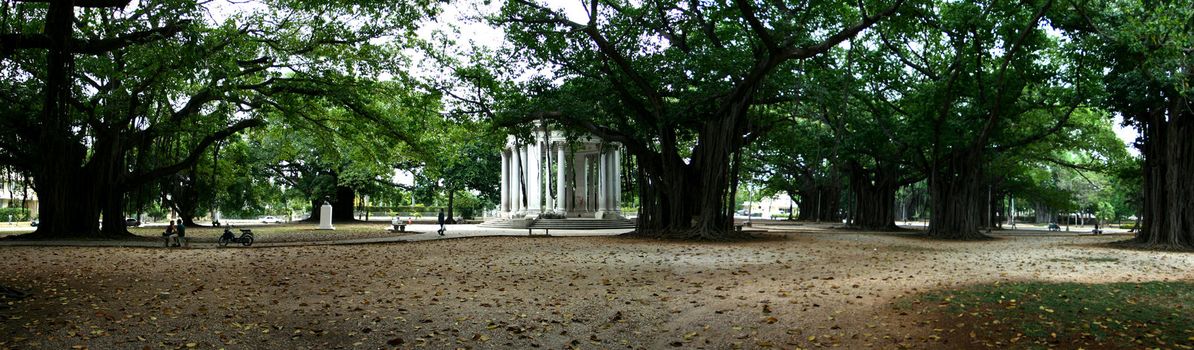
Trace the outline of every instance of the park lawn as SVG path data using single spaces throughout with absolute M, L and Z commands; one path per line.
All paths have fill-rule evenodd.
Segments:
M 936 291 L 909 297 L 894 303 L 902 315 L 917 314 L 918 318 L 935 320 L 934 332 L 949 343 L 991 348 L 1153 348 L 1194 349 L 1194 281 L 1156 281 L 1139 283 L 1126 282 L 1097 284 L 1076 283 L 1022 282 L 985 284 L 950 290 Z
M 365 222 L 339 223 L 335 224 L 335 230 L 318 230 L 316 223 L 302 223 L 278 224 L 266 224 L 246 226 L 232 226 L 233 234 L 240 235 L 239 229 L 244 228 L 252 229 L 256 242 L 287 242 L 324 241 L 369 238 L 392 237 L 397 234 L 387 231 L 391 228 L 388 222 Z M 215 243 L 223 232 L 223 227 L 218 228 L 203 226 L 186 228 L 186 236 L 194 242 Z M 150 238 L 160 238 L 164 228 L 160 226 L 150 227 L 130 227 L 129 231 L 139 236 Z

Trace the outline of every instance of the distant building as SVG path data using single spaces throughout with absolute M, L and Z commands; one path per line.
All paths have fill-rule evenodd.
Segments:
M 745 215 L 748 213 L 755 217 L 771 218 L 771 217 L 787 219 L 789 210 L 797 210 L 796 204 L 788 194 L 784 193 L 779 193 L 771 197 L 763 198 L 758 201 L 751 201 L 743 202 L 739 215 Z M 794 218 L 798 214 L 793 214 Z
M 32 188 L 24 189 L 21 183 L 23 179 L 14 176 L 10 183 L 8 176 L 0 177 L 0 208 L 21 207 L 29 208 L 31 217 L 38 217 L 39 200 Z M 0 218 L 0 221 L 6 221 L 8 218 Z

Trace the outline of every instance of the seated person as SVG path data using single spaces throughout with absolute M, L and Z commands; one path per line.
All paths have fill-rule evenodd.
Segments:
M 168 247 L 170 246 L 171 236 L 178 234 L 176 229 L 174 220 L 171 220 L 169 224 L 166 228 L 162 235 L 165 242 L 165 246 Z
M 177 236 L 178 234 L 177 240 L 176 247 L 190 247 L 185 238 L 185 226 L 180 219 L 177 226 Z

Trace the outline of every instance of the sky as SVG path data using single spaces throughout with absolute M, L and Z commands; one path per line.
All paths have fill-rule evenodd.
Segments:
M 1140 156 L 1139 150 L 1132 146 L 1138 135 L 1138 131 L 1133 127 L 1126 127 L 1122 126 L 1123 118 L 1118 114 L 1114 116 L 1113 124 L 1114 123 L 1113 127 L 1116 135 L 1128 146 L 1128 151 L 1132 156 Z

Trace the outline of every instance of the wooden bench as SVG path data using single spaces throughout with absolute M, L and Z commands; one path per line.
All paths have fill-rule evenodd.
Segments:
M 393 228 L 392 228 L 391 232 L 405 232 L 406 223 L 399 223 L 397 224 L 392 224 Z

